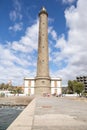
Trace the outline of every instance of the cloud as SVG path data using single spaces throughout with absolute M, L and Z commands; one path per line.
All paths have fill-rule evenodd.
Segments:
M 14 8 L 9 14 L 10 20 L 12 21 L 16 21 L 18 18 L 18 20 L 22 20 L 21 7 L 21 2 L 20 4 L 19 0 L 13 0 L 13 4 Z
M 12 44 L 12 49 L 16 50 L 14 51 L 26 52 L 24 53 L 28 52 L 32 52 L 32 51 L 37 49 L 38 34 L 38 21 L 36 21 L 35 24 L 31 25 L 33 26 L 27 28 L 24 37 L 23 35 L 19 41 L 13 41 Z
M 54 58 L 52 58 L 54 63 L 57 64 L 57 68 L 61 62 L 61 68 L 59 69 L 58 67 L 58 71 L 56 71 L 55 75 L 53 71 L 52 74 L 57 76 L 57 75 L 62 77 L 63 81 L 63 83 L 67 84 L 67 80 L 71 79 L 75 79 L 77 75 L 87 75 L 87 42 L 87 10 L 86 5 L 87 7 L 87 1 L 79 0 L 78 0 L 77 5 L 77 7 L 72 6 L 68 9 L 65 10 L 65 15 L 66 23 L 68 30 L 68 37 L 66 41 L 64 34 L 60 37 L 57 36 L 55 47 L 58 51 L 54 52 L 52 56 Z
M 75 1 L 77 0 L 62 0 L 64 4 L 65 3 L 66 5 L 66 3 L 70 4 L 74 2 Z
M 9 27 L 9 30 L 16 32 L 17 31 L 21 31 L 22 29 L 23 24 L 22 19 L 23 15 L 22 17 L 21 8 L 21 2 L 20 4 L 19 0 L 13 0 L 13 3 L 14 9 L 10 11 L 9 16 L 10 19 L 13 23 L 13 25 Z
M 10 30 L 15 32 L 23 30 L 22 29 L 23 23 L 22 22 L 20 23 L 15 23 L 14 26 L 10 26 L 9 29 Z
M 23 85 L 23 81 L 24 77 L 32 77 L 32 76 L 34 77 L 36 73 L 36 66 L 37 52 L 38 36 L 38 21 L 37 21 L 31 26 L 27 27 L 26 31 L 24 36 L 21 37 L 19 41 L 12 41 L 14 42 L 7 41 L 6 44 L 0 43 L 0 82 L 2 82 L 6 83 L 10 80 L 12 80 L 12 83 L 15 85 Z
M 31 63 L 31 62 L 26 61 L 30 58 L 26 58 L 28 57 L 24 54 L 18 55 L 16 51 L 16 53 L 10 49 L 9 49 L 4 46 L 0 45 L 0 56 L 1 54 L 0 61 L 0 73 L 1 71 L 0 76 L 0 81 L 8 83 L 7 82 L 11 79 L 15 85 L 19 85 L 23 83 L 23 77 L 28 74 L 30 74 L 30 70 L 25 69 L 27 68 L 25 67 L 33 65 Z M 21 82 L 18 81 L 21 80 Z
M 9 15 L 10 19 L 10 20 L 15 21 L 17 19 L 17 15 L 15 10 L 14 10 L 12 11 L 11 11 Z

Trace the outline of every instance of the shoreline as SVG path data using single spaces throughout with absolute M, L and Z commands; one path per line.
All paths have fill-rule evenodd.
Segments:
M 0 108 L 5 107 L 20 107 L 18 106 L 22 107 L 22 106 L 26 107 L 28 105 L 22 104 L 0 104 Z
M 9 97 L 0 97 L 0 109 L 3 105 L 3 107 L 6 106 L 12 107 L 21 106 L 25 106 L 26 107 L 34 98 L 34 96 L 13 96 Z M 87 102 L 87 98 L 79 97 L 63 97 L 71 100 L 82 101 L 83 101 Z
M 0 97 L 0 107 L 5 106 L 13 107 L 16 106 L 27 106 L 34 98 L 34 96 L 22 96 L 24 97 L 18 96 L 14 96 L 10 97 Z

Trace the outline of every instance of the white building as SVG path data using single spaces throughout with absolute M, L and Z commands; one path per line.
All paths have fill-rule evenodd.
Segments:
M 51 78 L 51 94 L 61 95 L 62 93 L 62 79 L 60 78 Z M 24 78 L 24 94 L 29 95 L 34 95 L 35 93 L 34 92 L 35 82 L 35 78 Z

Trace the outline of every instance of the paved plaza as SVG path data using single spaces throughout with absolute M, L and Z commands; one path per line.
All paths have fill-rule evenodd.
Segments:
M 61 98 L 53 97 L 55 98 L 47 97 L 43 97 L 45 98 L 40 98 L 36 99 L 36 106 L 34 115 L 33 126 L 32 130 L 87 130 L 87 102 L 74 100 L 69 99 L 65 98 Z
M 25 109 L 17 118 L 10 126 L 7 130 L 41 130 L 87 130 L 87 102 L 85 101 L 78 100 L 74 100 L 69 98 L 61 97 L 37 97 L 39 98 L 35 98 Z

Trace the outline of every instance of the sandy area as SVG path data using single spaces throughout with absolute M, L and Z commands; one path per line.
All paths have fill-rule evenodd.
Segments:
M 0 105 L 7 105 L 11 106 L 20 105 L 25 105 L 25 106 L 29 104 L 32 100 L 34 97 L 32 96 L 22 96 L 24 97 L 18 96 L 14 96 L 10 97 L 2 97 L 4 98 L 0 97 Z

